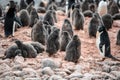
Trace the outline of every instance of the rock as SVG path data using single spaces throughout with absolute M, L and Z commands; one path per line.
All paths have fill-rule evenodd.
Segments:
M 115 76 L 116 79 L 114 80 L 120 80 L 120 71 L 112 71 L 111 74 Z
M 110 66 L 106 65 L 105 64 L 102 68 L 102 72 L 105 72 L 110 73 L 111 69 L 110 70 Z
M 46 68 L 43 68 L 41 72 L 42 74 L 46 74 L 52 76 L 50 75 L 54 75 L 54 71 L 49 67 L 44 67 Z
M 43 75 L 41 79 L 42 80 L 49 80 L 49 77 L 51 76 L 47 75 Z
M 0 78 L 5 78 L 7 76 L 14 76 L 13 72 L 11 71 L 8 71 L 4 72 L 4 73 L 0 75 Z
M 111 69 L 111 71 L 120 71 L 120 67 L 116 66 L 112 66 Z
M 20 77 L 12 76 L 6 76 L 2 79 L 0 79 L 1 80 L 24 80 Z
M 17 70 L 22 71 L 22 65 L 18 64 L 19 65 L 14 65 L 12 68 L 13 71 L 19 71 Z
M 84 76 L 79 72 L 76 71 L 74 72 L 70 75 L 66 77 L 67 79 L 76 78 L 82 78 Z
M 14 60 L 15 63 L 18 64 L 22 64 L 24 62 L 24 58 L 21 56 L 16 56 Z
M 51 80 L 63 80 L 63 78 L 61 76 L 57 75 L 53 75 L 48 79 Z
M 25 80 L 41 80 L 41 78 L 25 78 Z
M 80 72 L 82 71 L 82 69 L 81 65 L 76 65 L 75 67 L 75 71 Z
M 61 75 L 59 76 L 66 77 L 67 75 L 67 73 L 62 71 L 58 72 L 55 72 L 56 75 Z
M 42 68 L 49 67 L 52 69 L 55 69 L 59 67 L 59 64 L 53 60 L 49 58 L 46 58 L 42 60 L 41 64 Z
M 24 73 L 26 74 L 22 77 L 27 78 L 34 78 L 38 77 L 38 75 L 36 71 L 34 69 L 30 68 L 23 68 L 23 73 Z
M 23 77 L 25 74 L 21 71 L 13 71 L 13 74 L 18 77 Z
M 2 74 L 2 73 L 11 71 L 11 69 L 7 64 L 3 63 L 4 64 L 0 64 L 0 74 Z
M 63 11 L 59 10 L 55 12 L 57 13 L 56 14 L 63 16 L 65 16 L 65 13 Z

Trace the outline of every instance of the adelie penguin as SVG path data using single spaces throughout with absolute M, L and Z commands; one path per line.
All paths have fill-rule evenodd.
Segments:
M 66 47 L 70 41 L 71 40 L 71 36 L 70 35 L 67 31 L 63 31 L 61 35 L 60 42 L 60 51 L 65 51 Z
M 116 43 L 116 45 L 120 45 L 120 29 L 117 34 Z
M 53 56 L 51 55 L 56 54 L 60 47 L 59 38 L 59 34 L 60 30 L 58 29 L 54 29 L 56 30 L 52 31 L 47 40 L 46 48 L 46 52 L 50 55 L 48 56 Z
M 63 24 L 62 27 L 62 31 L 60 32 L 67 31 L 70 35 L 72 38 L 74 34 L 71 23 L 70 22 L 68 19 L 65 19 Z
M 76 31 L 77 30 L 83 30 L 84 22 L 84 17 L 81 11 L 79 10 L 81 9 L 75 8 L 72 13 L 72 23 Z
M 7 12 L 5 16 L 4 29 L 5 33 L 5 37 L 7 37 L 11 35 L 14 36 L 15 25 L 15 21 L 20 25 L 22 26 L 22 24 L 18 18 L 17 18 L 15 14 L 16 8 L 15 10 L 15 5 L 14 1 L 10 1 L 10 7 Z
M 57 20 L 55 11 L 51 10 L 48 10 L 45 15 L 44 17 L 44 21 L 48 21 L 49 24 L 53 26 L 56 21 L 57 24 Z
M 27 7 L 27 3 L 23 0 L 21 0 L 20 3 L 20 10 L 28 8 Z
M 112 16 L 110 14 L 106 14 L 102 16 L 102 19 L 105 26 L 107 30 L 111 29 L 112 28 L 113 20 Z
M 112 56 L 111 51 L 110 39 L 107 31 L 105 27 L 106 26 L 100 25 L 97 31 L 97 36 L 96 41 L 97 47 L 101 56 L 102 56 L 102 60 L 103 62 L 106 58 L 110 58 L 117 61 L 120 61 L 120 60 L 119 60 Z
M 66 52 L 65 50 L 66 54 L 65 59 L 67 61 L 69 61 L 77 63 L 79 58 L 80 58 L 81 52 L 81 42 L 78 36 L 76 35 L 74 35 L 71 40 L 68 44 L 66 48 Z
M 89 37 L 91 38 L 92 37 L 96 37 L 97 29 L 100 23 L 99 14 L 98 13 L 94 13 L 92 19 L 90 21 L 88 29 Z

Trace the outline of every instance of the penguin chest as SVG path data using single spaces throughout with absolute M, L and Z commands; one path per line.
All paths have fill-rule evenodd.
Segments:
M 100 48 L 101 43 L 101 40 L 99 39 L 103 38 L 99 35 L 101 35 L 101 33 L 97 33 L 96 45 L 99 51 L 100 55 L 103 55 L 101 56 L 105 57 L 105 44 L 101 47 Z M 101 50 L 102 50 L 102 51 L 101 52 Z

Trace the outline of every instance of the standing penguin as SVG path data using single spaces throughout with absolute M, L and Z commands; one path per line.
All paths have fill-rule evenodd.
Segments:
M 80 59 L 81 49 L 81 42 L 78 36 L 76 35 L 74 35 L 72 39 L 68 44 L 66 48 L 66 53 L 65 60 L 75 62 L 75 63 L 78 62 L 79 57 Z
M 96 37 L 97 29 L 99 25 L 100 21 L 98 15 L 100 14 L 95 13 L 94 14 L 91 20 L 90 21 L 88 29 L 89 35 L 91 37 Z
M 35 19 L 39 19 L 39 17 L 35 8 L 32 8 L 31 12 L 30 13 L 30 27 L 33 27 L 35 20 Z
M 59 41 L 59 34 L 60 30 L 58 29 L 56 29 L 52 32 L 51 33 L 48 38 L 47 41 L 46 48 L 46 52 L 48 52 L 49 56 L 53 55 L 54 54 L 58 52 L 56 51 L 58 51 L 60 46 Z
M 15 14 L 16 8 L 15 10 L 15 5 L 14 1 L 10 1 L 10 7 L 5 16 L 5 20 L 4 25 L 5 36 L 7 37 L 11 35 L 14 36 L 15 25 L 15 21 L 14 23 L 15 20 L 19 25 L 23 26 L 22 25 L 19 19 L 17 18 L 16 18 Z
M 0 17 L 2 17 L 2 6 L 0 4 Z
M 103 62 L 105 59 L 106 58 L 111 58 L 111 59 L 119 61 L 119 60 L 112 56 L 111 53 L 110 41 L 108 33 L 105 27 L 106 26 L 100 25 L 102 26 L 99 26 L 97 34 L 97 37 L 96 41 L 97 47 L 99 51 L 101 56 L 103 57 L 102 60 Z
M 107 8 L 107 4 L 106 0 L 101 0 L 99 3 L 98 8 L 98 12 L 100 16 L 105 15 L 103 14 L 107 14 L 108 10 Z
M 83 30 L 84 22 L 84 17 L 81 11 L 79 10 L 81 9 L 76 8 L 73 10 L 72 17 L 72 23 L 75 28 L 75 30 L 81 30 L 79 29 Z
M 27 7 L 27 3 L 23 0 L 21 0 L 20 3 L 20 10 L 28 8 Z
M 105 26 L 108 31 L 111 27 L 112 29 L 113 20 L 112 16 L 110 14 L 106 14 L 102 16 L 102 19 Z
M 117 34 L 117 38 L 116 45 L 120 45 L 120 29 Z

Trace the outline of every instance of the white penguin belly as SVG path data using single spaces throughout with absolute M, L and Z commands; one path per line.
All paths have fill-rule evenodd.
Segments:
M 99 48 L 100 42 L 100 37 L 99 35 L 96 41 L 96 45 L 98 49 L 101 56 L 104 57 L 105 57 L 105 45 L 102 46 L 102 50 L 103 52 L 100 51 L 100 46 Z

